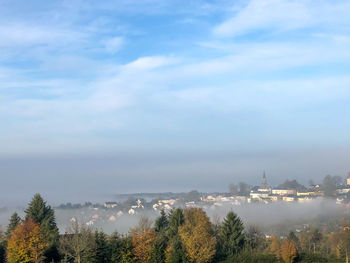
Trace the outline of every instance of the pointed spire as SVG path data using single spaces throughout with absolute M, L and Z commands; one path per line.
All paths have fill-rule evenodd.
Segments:
M 263 171 L 263 177 L 262 182 L 262 186 L 265 187 L 267 186 L 267 181 L 265 171 Z

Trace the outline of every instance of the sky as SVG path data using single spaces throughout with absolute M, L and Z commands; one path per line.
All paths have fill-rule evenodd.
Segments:
M 272 185 L 293 177 L 304 183 L 309 179 L 320 180 L 327 174 L 345 175 L 350 169 L 350 0 L 257 0 L 215 1 L 137 0 L 102 1 L 86 0 L 48 1 L 0 0 L 0 193 L 0 200 L 16 200 L 40 191 L 50 200 L 75 199 L 118 193 L 141 192 L 186 191 L 193 189 L 204 191 L 224 191 L 229 183 L 241 180 L 258 185 L 264 169 Z

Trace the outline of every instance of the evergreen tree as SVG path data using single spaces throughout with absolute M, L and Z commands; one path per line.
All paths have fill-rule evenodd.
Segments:
M 154 240 L 151 253 L 151 257 L 149 263 L 160 263 L 165 262 L 165 250 L 167 245 L 167 241 L 165 235 L 161 235 L 163 234 L 156 236 L 155 240 Z
M 130 237 L 126 237 L 122 239 L 120 253 L 120 261 L 117 262 L 120 263 L 131 263 L 135 262 L 134 257 L 132 252 L 133 248 L 132 243 L 132 238 Z
M 0 243 L 0 263 L 5 263 L 6 261 L 5 262 L 6 258 L 6 246 L 5 242 L 1 240 Z
M 178 208 L 171 211 L 169 217 L 169 225 L 168 234 L 169 238 L 170 238 L 178 234 L 178 229 L 184 222 L 184 217 L 183 210 L 180 208 Z
M 7 226 L 6 237 L 9 238 L 11 234 L 18 225 L 20 224 L 21 220 L 21 219 L 16 212 L 14 212 L 11 217 L 9 223 L 8 228 Z
M 224 220 L 222 225 L 218 236 L 217 249 L 218 250 L 217 255 L 220 258 L 225 258 L 230 257 L 240 252 L 244 246 L 245 242 L 244 227 L 242 222 L 238 216 L 233 212 L 229 212 Z
M 155 224 L 155 230 L 157 233 L 164 232 L 168 229 L 169 225 L 168 219 L 166 214 L 165 213 L 164 209 L 162 209 L 159 217 L 156 219 Z
M 178 232 L 179 232 L 179 228 L 184 222 L 184 216 L 182 208 L 179 208 L 171 210 L 168 221 L 169 221 L 169 225 L 167 233 L 168 241 L 167 247 L 165 253 L 165 262 L 170 263 L 181 263 L 188 262 L 185 250 Z
M 107 238 L 105 233 L 101 231 L 95 231 L 95 251 L 94 262 L 97 263 L 105 263 L 110 262 L 109 255 L 108 245 Z
M 108 247 L 110 258 L 110 262 L 115 263 L 121 262 L 121 255 L 122 243 L 122 239 L 117 232 L 115 232 L 109 237 Z
M 165 252 L 166 259 L 165 260 L 166 263 L 184 263 L 188 262 L 187 256 L 180 237 L 181 236 L 177 235 L 173 237 L 172 237 L 168 244 L 168 245 Z
M 58 230 L 55 219 L 54 210 L 48 205 L 46 203 L 40 195 L 41 194 L 35 194 L 27 209 L 25 211 L 26 215 L 25 220 L 33 220 L 34 222 L 39 224 L 42 231 L 44 235 L 47 239 L 49 243 L 49 249 L 47 250 L 45 255 L 47 259 L 47 262 L 51 262 L 53 260 L 57 261 L 59 258 L 57 247 L 58 243 Z
M 156 219 L 155 224 L 156 237 L 154 246 L 151 255 L 151 262 L 157 263 L 160 262 L 164 262 L 165 260 L 165 251 L 167 246 L 168 240 L 167 235 L 167 231 L 169 227 L 169 223 L 168 218 L 164 210 L 162 209 L 159 217 Z

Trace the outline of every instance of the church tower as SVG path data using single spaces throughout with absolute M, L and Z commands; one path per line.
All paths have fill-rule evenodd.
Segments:
M 263 172 L 262 187 L 265 187 L 266 189 L 267 185 L 267 181 L 265 173 L 265 171 Z

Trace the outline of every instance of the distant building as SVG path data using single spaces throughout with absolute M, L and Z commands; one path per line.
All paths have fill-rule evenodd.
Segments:
M 347 185 L 350 185 L 350 171 L 348 174 L 347 181 Z
M 296 200 L 294 199 L 296 199 L 294 195 L 290 195 L 286 196 L 284 196 L 283 195 L 282 200 L 286 202 L 292 202 Z
M 250 193 L 250 197 L 252 200 L 256 200 L 263 201 L 264 199 L 268 199 L 270 194 L 272 193 L 272 191 L 271 187 L 268 186 L 266 176 L 264 171 L 263 176 L 261 186 L 256 186 L 252 188 Z
M 286 189 L 274 188 L 276 189 L 272 189 L 272 194 L 280 195 L 281 196 L 290 195 L 294 195 L 296 194 L 296 190 L 294 189 Z
M 128 214 L 133 215 L 135 214 L 135 210 L 131 208 L 130 210 L 129 208 Z
M 119 205 L 115 202 L 105 202 L 104 205 L 105 208 L 114 208 L 118 206 Z
M 345 185 L 338 187 L 336 191 L 337 191 L 337 194 L 342 195 L 342 194 L 346 194 L 350 192 L 350 185 Z
M 116 221 L 116 217 L 112 215 L 113 216 L 110 216 L 108 220 L 111 221 Z

